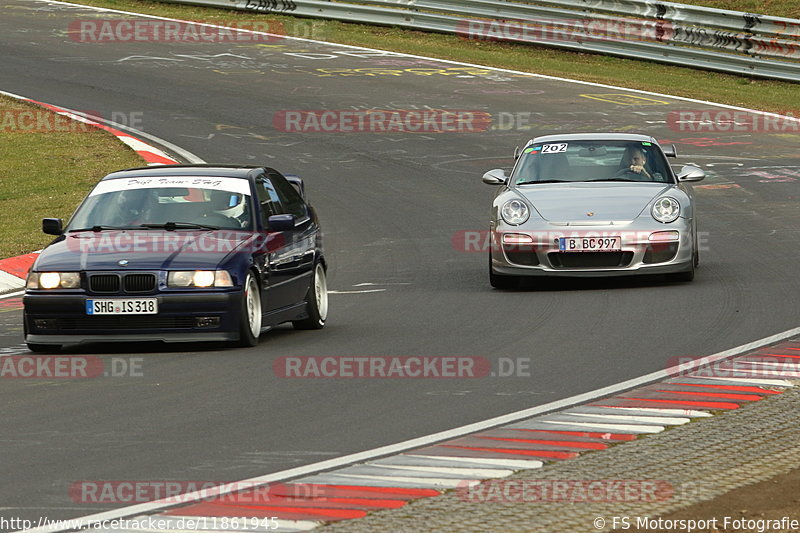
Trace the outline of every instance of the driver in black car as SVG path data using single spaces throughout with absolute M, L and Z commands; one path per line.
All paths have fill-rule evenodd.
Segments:
M 646 168 L 647 162 L 647 158 L 642 149 L 636 145 L 627 145 L 624 152 L 620 168 L 616 176 L 624 176 L 634 178 L 641 181 L 648 180 L 653 180 L 653 178 Z

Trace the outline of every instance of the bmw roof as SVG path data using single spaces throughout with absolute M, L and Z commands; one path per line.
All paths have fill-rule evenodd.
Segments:
M 199 165 L 168 165 L 132 168 L 118 171 L 108 174 L 102 180 L 124 178 L 147 177 L 186 176 L 203 176 L 228 177 L 248 179 L 260 173 L 265 167 L 261 166 L 209 165 L 205 164 Z

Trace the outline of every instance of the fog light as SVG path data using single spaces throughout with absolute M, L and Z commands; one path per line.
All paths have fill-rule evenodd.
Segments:
M 56 329 L 56 323 L 55 319 L 34 319 L 34 326 L 38 329 Z
M 503 236 L 503 244 L 510 245 L 533 244 L 533 238 L 529 235 L 525 234 L 513 233 L 504 233 Z
M 218 327 L 220 323 L 220 317 L 196 317 L 195 321 L 198 328 L 203 328 Z
M 679 232 L 675 231 L 662 231 L 652 233 L 649 237 L 649 241 L 654 242 L 672 242 L 679 241 L 680 236 Z

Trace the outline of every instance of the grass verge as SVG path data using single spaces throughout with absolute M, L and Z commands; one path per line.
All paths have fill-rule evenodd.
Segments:
M 41 232 L 41 218 L 48 217 L 68 218 L 82 199 L 100 178 L 111 171 L 145 164 L 138 155 L 107 132 L 72 121 L 35 105 L 0 95 L 0 189 L 0 227 L 3 233 L 0 242 L 0 258 L 14 256 L 40 249 L 54 238 Z M 36 121 L 35 126 L 28 129 L 31 119 Z
M 332 21 L 301 19 L 287 16 L 270 15 L 144 0 L 77 0 L 82 4 L 195 21 L 220 23 L 274 21 L 281 23 L 287 34 L 334 42 L 479 64 L 675 95 L 768 111 L 800 115 L 800 84 L 758 79 L 613 57 L 557 50 L 552 48 L 506 43 L 469 41 L 456 36 Z M 769 14 L 780 16 L 800 16 L 800 6 L 793 0 L 730 0 L 697 0 L 689 3 L 727 9 L 741 9 L 758 12 L 769 9 Z

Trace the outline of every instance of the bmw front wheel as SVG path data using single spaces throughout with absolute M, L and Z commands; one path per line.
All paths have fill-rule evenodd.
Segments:
M 304 319 L 291 322 L 296 329 L 320 329 L 324 327 L 327 318 L 328 310 L 328 293 L 325 269 L 321 262 L 317 262 L 313 274 L 306 298 L 308 317 Z

